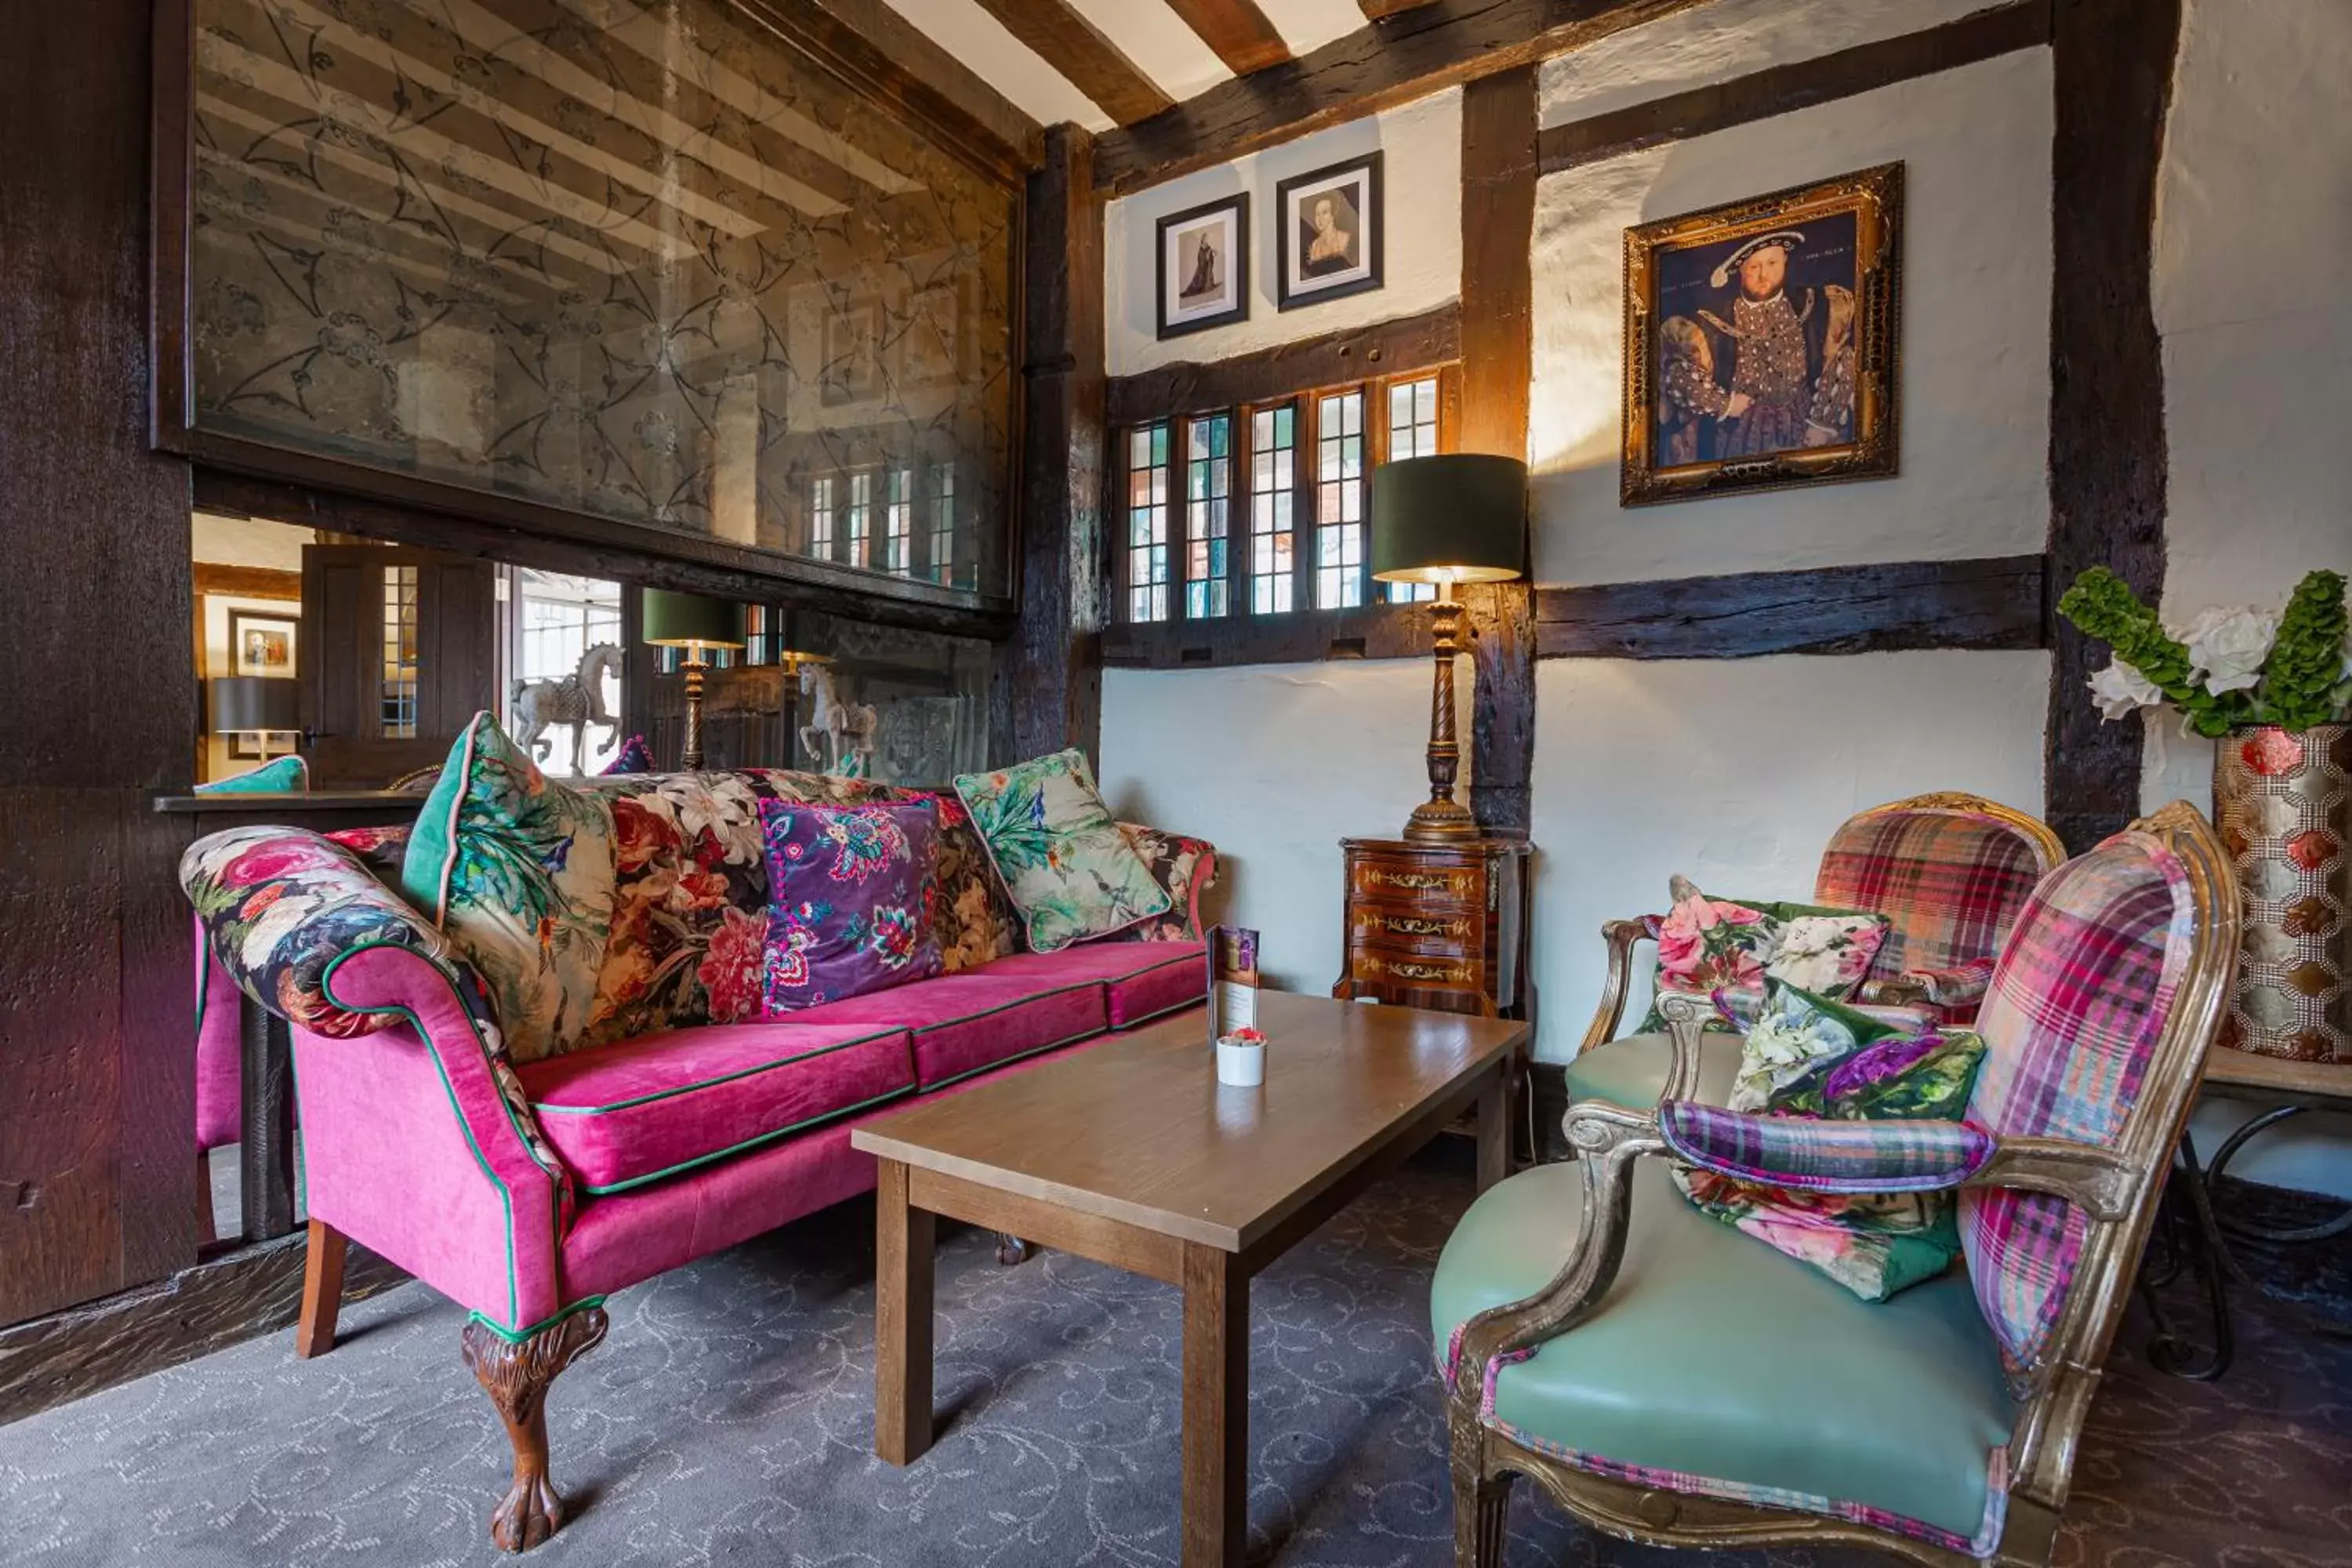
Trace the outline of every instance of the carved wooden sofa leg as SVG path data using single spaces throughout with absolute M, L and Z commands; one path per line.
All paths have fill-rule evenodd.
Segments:
M 1032 1247 L 1027 1242 L 1008 1233 L 999 1232 L 998 1261 L 1002 1267 L 1013 1267 L 1024 1261 L 1032 1254 Z
M 297 1327 L 295 1352 L 299 1359 L 310 1359 L 325 1353 L 334 1347 L 348 1240 L 343 1234 L 314 1217 L 309 1221 L 303 1290 Z
M 502 1552 L 518 1552 L 539 1545 L 563 1524 L 564 1504 L 549 1479 L 544 1401 L 551 1384 L 576 1356 L 598 1343 L 608 1331 L 608 1316 L 601 1307 L 586 1307 L 520 1340 L 509 1340 L 479 1320 L 469 1320 L 461 1334 L 464 1359 L 499 1412 L 514 1452 L 511 1488 L 495 1511 L 489 1527 L 492 1541 Z

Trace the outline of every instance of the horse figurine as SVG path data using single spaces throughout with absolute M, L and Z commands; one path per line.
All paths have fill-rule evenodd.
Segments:
M 868 777 L 878 721 L 877 710 L 870 704 L 846 703 L 841 699 L 832 671 L 820 662 L 803 663 L 799 672 L 800 693 L 809 705 L 809 721 L 799 728 L 800 740 L 822 771 L 856 778 Z
M 622 649 L 611 643 L 600 643 L 586 649 L 575 672 L 558 680 L 513 680 L 510 690 L 514 741 L 530 751 L 535 761 L 545 763 L 554 742 L 543 732 L 551 727 L 568 727 L 572 730 L 572 773 L 583 772 L 589 725 L 604 727 L 609 742 L 617 731 L 620 720 L 604 704 L 604 680 L 607 671 L 617 671 L 623 660 Z

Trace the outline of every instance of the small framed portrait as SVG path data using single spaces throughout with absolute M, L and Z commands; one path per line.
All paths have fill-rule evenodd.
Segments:
M 1624 432 L 1620 502 L 1630 507 L 1736 489 L 1779 488 L 1892 475 L 1897 471 L 1902 165 L 1896 163 L 1627 230 L 1624 260 Z
M 1248 319 L 1248 196 L 1244 192 L 1158 219 L 1156 237 L 1157 337 L 1165 340 Z
M 282 678 L 296 677 L 296 642 L 299 622 L 296 617 L 250 610 L 230 609 L 228 622 L 228 644 L 233 675 Z
M 882 390 L 882 305 L 878 298 L 865 298 L 840 304 L 827 313 L 824 320 L 824 361 L 820 379 L 821 403 L 829 407 L 867 401 L 878 396 Z
M 1279 309 L 1286 310 L 1382 287 L 1383 235 L 1382 153 L 1377 152 L 1279 182 L 1276 194 L 1278 247 L 1277 296 Z

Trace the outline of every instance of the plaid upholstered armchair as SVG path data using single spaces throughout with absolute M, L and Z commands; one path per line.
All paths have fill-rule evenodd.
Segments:
M 1721 1110 L 1732 1064 L 1700 1051 L 1703 999 L 1669 999 L 1670 1061 L 1657 1101 L 1578 1100 L 1564 1121 L 1577 1160 L 1524 1171 L 1483 1194 L 1449 1240 L 1433 1280 L 1433 1320 L 1448 1387 L 1458 1566 L 1498 1564 L 1507 1485 L 1525 1475 L 1570 1512 L 1612 1534 L 1667 1545 L 1871 1544 L 1920 1564 L 2045 1563 L 2069 1489 L 2076 1443 L 2234 972 L 2240 904 L 2229 859 L 2200 815 L 2177 803 L 2042 879 L 2000 952 L 1977 1023 L 1987 1050 L 1963 1118 L 1949 1121 L 1822 1121 Z M 1876 1305 L 1683 1201 L 1670 1180 L 1671 1162 L 1801 1194 L 1956 1193 L 1963 1269 L 1951 1269 Z

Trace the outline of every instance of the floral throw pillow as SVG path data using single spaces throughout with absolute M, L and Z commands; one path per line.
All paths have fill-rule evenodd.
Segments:
M 1762 1003 L 1765 981 L 1776 978 L 1830 999 L 1850 995 L 1864 981 L 1891 926 L 1886 917 L 1875 913 L 1782 902 L 1750 903 L 1708 897 L 1686 879 L 1676 875 L 1669 883 L 1673 905 L 1654 933 L 1659 947 L 1654 990 L 1659 996 L 1677 993 L 1709 996 L 1735 1018 L 1745 1019 Z M 1663 1014 L 1654 1002 L 1637 1033 L 1664 1028 Z
M 1083 754 L 1075 749 L 992 773 L 958 776 L 953 783 L 1013 902 L 1024 920 L 1029 950 L 1048 953 L 1087 938 L 1108 935 L 1168 911 L 1171 900 L 1102 802 Z
M 1960 1121 L 1984 1055 L 1984 1044 L 1973 1032 L 1931 1028 L 1912 1032 L 1775 979 L 1743 1047 L 1741 1068 L 1727 1108 L 1735 1111 L 1818 1119 Z M 1820 1270 L 1867 1300 L 1877 1301 L 1941 1273 L 1959 1252 L 1953 1194 L 1939 1192 L 1853 1194 L 1792 1191 L 1684 1167 L 1675 1176 L 1688 1199 L 1704 1212 Z
M 412 905 L 427 914 L 480 973 L 513 1060 L 522 1064 L 583 1044 L 610 931 L 616 876 L 610 798 L 574 790 L 548 779 L 485 711 L 461 733 L 420 813 L 401 863 L 400 889 Z
M 643 734 L 631 734 L 623 743 L 611 762 L 600 771 L 600 776 L 621 776 L 647 773 L 656 771 L 649 743 Z
M 771 898 L 762 958 L 762 998 L 768 1017 L 929 977 L 941 972 L 940 948 L 930 921 L 929 902 L 936 867 L 939 815 L 936 802 L 926 800 L 841 805 L 762 801 L 760 815 Z

